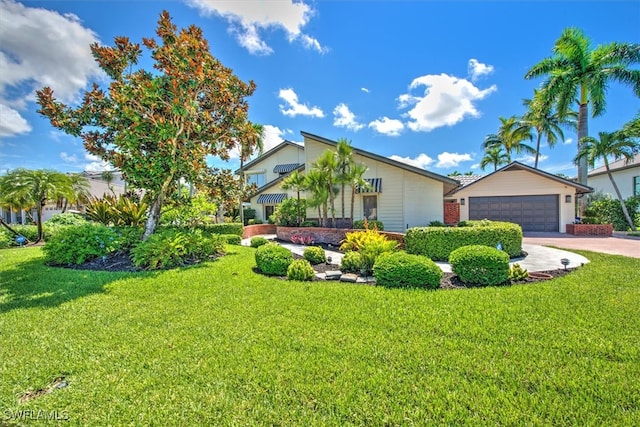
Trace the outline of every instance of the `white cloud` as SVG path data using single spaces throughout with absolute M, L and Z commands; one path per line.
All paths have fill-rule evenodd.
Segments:
M 362 86 L 361 91 L 366 93 L 370 93 L 370 90 L 368 88 L 364 87 L 363 88 Z
M 414 166 L 420 168 L 425 169 L 435 161 L 427 155 L 421 152 L 417 157 L 413 158 L 409 157 L 402 157 L 397 155 L 393 155 L 388 158 L 394 160 Z
M 468 65 L 468 72 L 470 77 L 472 81 L 476 81 L 480 77 L 490 74 L 494 71 L 494 67 L 491 65 L 483 64 L 475 59 L 470 59 Z
M 575 141 L 572 138 L 568 138 L 564 140 L 563 144 L 565 145 L 569 145 L 573 143 Z
M 301 1 L 283 0 L 275 1 L 253 0 L 186 0 L 187 4 L 199 10 L 201 14 L 207 16 L 216 15 L 226 19 L 230 26 L 229 31 L 235 35 L 239 43 L 252 54 L 261 55 L 268 55 L 274 51 L 263 39 L 260 34 L 272 29 L 280 29 L 284 31 L 289 42 L 298 41 L 306 48 L 315 50 L 321 53 L 327 51 L 316 39 L 302 32 L 302 28 L 308 23 L 314 12 L 311 6 Z
M 280 110 L 285 116 L 294 117 L 299 115 L 315 117 L 321 118 L 324 117 L 324 113 L 318 106 L 309 107 L 305 104 L 299 103 L 297 94 L 290 88 L 286 89 L 280 89 L 278 97 L 285 101 L 287 105 L 280 105 Z
M 76 155 L 73 154 L 71 155 L 66 152 L 60 152 L 60 158 L 64 161 L 70 163 L 76 163 L 80 160 L 79 159 Z
M 334 120 L 333 124 L 337 127 L 342 127 L 353 131 L 357 131 L 363 128 L 365 124 L 358 123 L 354 114 L 352 113 L 347 105 L 341 102 L 338 106 L 336 106 L 333 112 L 334 116 Z
M 0 137 L 7 137 L 30 132 L 32 128 L 26 120 L 21 115 L 18 111 L 5 105 L 0 102 Z
M 276 126 L 270 125 L 263 125 L 263 142 L 264 146 L 263 153 L 273 148 L 281 143 L 285 139 L 283 135 L 287 132 L 282 130 Z
M 428 132 L 441 126 L 451 126 L 461 121 L 468 116 L 476 117 L 480 115 L 473 102 L 482 99 L 498 89 L 495 85 L 483 90 L 476 87 L 470 81 L 445 74 L 438 75 L 427 75 L 415 78 L 409 88 L 414 89 L 420 86 L 425 86 L 423 95 L 419 96 L 408 94 L 399 95 L 400 108 L 415 104 L 411 110 L 406 114 L 410 119 L 407 126 L 414 131 L 421 131 Z
M 535 161 L 535 155 L 527 154 L 518 157 L 514 159 L 516 161 L 527 164 L 533 165 Z M 548 156 L 540 153 L 538 161 L 542 162 L 548 159 Z
M 85 160 L 90 161 L 84 165 L 84 170 L 87 171 L 96 172 L 108 170 L 114 170 L 113 166 L 107 162 L 104 161 L 97 156 L 89 154 L 90 153 L 85 153 Z
M 438 162 L 435 167 L 442 168 L 447 168 L 456 167 L 462 162 L 469 161 L 473 160 L 472 156 L 467 153 L 462 154 L 456 153 L 443 152 L 438 155 Z
M 380 119 L 375 120 L 369 123 L 367 127 L 372 128 L 377 132 L 389 136 L 399 136 L 402 130 L 404 130 L 404 124 L 399 120 L 389 118 L 385 116 Z

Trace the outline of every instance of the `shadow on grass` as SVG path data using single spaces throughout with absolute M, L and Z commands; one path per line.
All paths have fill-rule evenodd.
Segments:
M 45 266 L 42 259 L 31 259 L 26 261 L 15 263 L 13 267 L 2 271 L 0 279 L 0 314 L 16 309 L 26 309 L 35 307 L 46 308 L 54 307 L 69 301 L 89 295 L 104 292 L 104 287 L 109 283 L 121 278 L 150 273 L 132 273 L 77 270 Z

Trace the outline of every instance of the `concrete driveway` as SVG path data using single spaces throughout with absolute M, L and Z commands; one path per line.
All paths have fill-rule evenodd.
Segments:
M 558 233 L 524 232 L 523 244 L 527 244 L 547 246 L 553 246 L 566 249 L 578 249 L 637 258 L 640 258 L 640 238 L 629 237 L 624 234 L 614 233 L 614 237 L 587 237 Z

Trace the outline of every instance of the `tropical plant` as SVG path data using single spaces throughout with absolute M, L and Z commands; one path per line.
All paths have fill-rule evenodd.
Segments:
M 240 170 L 242 171 L 244 167 L 244 161 L 250 158 L 251 155 L 257 152 L 257 156 L 261 156 L 263 154 L 264 146 L 264 127 L 259 124 L 253 124 L 254 132 L 249 135 L 249 137 L 240 141 Z M 242 204 L 244 198 L 240 197 L 239 204 L 240 222 L 245 223 L 244 212 Z M 245 187 L 244 172 L 240 174 L 241 187 L 244 191 Z
M 353 158 L 353 150 L 351 146 L 351 142 L 344 138 L 338 139 L 335 154 L 336 182 L 341 186 L 341 218 L 345 219 L 345 187 L 351 183 L 352 168 L 356 165 Z
M 312 165 L 312 167 L 318 170 L 322 175 L 324 179 L 324 184 L 326 187 L 326 192 L 329 203 L 332 221 L 330 226 L 335 227 L 336 223 L 335 218 L 335 198 L 337 190 L 335 187 L 337 163 L 334 153 L 330 150 L 325 150 Z
M 495 172 L 499 166 L 509 163 L 509 155 L 505 152 L 503 147 L 497 146 L 485 148 L 485 153 L 483 158 L 481 159 L 480 164 L 481 169 L 484 170 L 488 165 L 493 165 Z
M 311 196 L 307 202 L 308 206 L 314 208 L 318 208 L 318 217 L 320 222 L 319 226 L 326 226 L 326 221 L 328 214 L 328 206 L 329 192 L 326 183 L 327 181 L 325 173 L 312 167 L 305 175 L 305 188 L 311 192 Z
M 522 102 L 528 109 L 523 118 L 523 122 L 531 126 L 536 132 L 537 137 L 536 142 L 534 168 L 538 168 L 541 140 L 544 135 L 549 147 L 552 149 L 558 140 L 564 140 L 563 126 L 575 128 L 576 124 L 577 114 L 575 111 L 568 111 L 562 116 L 554 110 L 553 106 L 549 101 L 543 90 L 534 89 L 534 95 L 532 99 L 526 99 Z
M 349 176 L 349 183 L 351 187 L 350 215 L 350 217 L 353 223 L 354 217 L 355 196 L 357 189 L 366 190 L 371 188 L 371 184 L 363 178 L 364 174 L 367 172 L 368 168 L 367 166 L 361 163 L 355 163 L 351 168 Z M 383 228 L 378 228 L 381 230 Z
M 636 231 L 635 224 L 628 211 L 618 186 L 614 179 L 610 169 L 609 158 L 622 159 L 627 163 L 633 159 L 636 153 L 640 152 L 640 144 L 621 130 L 613 133 L 599 132 L 599 138 L 587 137 L 583 138 L 579 147 L 578 153 L 575 158 L 576 164 L 584 160 L 589 166 L 594 167 L 596 161 L 602 160 L 607 174 L 622 208 L 625 218 L 632 231 Z
M 507 163 L 511 162 L 511 156 L 513 152 L 518 153 L 526 152 L 533 155 L 536 149 L 522 142 L 526 140 L 532 141 L 533 137 L 529 126 L 516 116 L 512 116 L 508 118 L 498 117 L 501 123 L 497 133 L 487 135 L 483 143 L 483 148 L 486 150 L 493 148 L 503 148 L 507 156 Z
M 256 126 L 248 120 L 248 104 L 245 98 L 253 94 L 256 86 L 252 81 L 245 83 L 213 56 L 200 28 L 193 26 L 179 31 L 166 10 L 160 16 L 156 32 L 160 42 L 152 38 L 143 38 L 142 43 L 155 62 L 153 72 L 135 68 L 143 54 L 140 44 L 130 42 L 127 37 L 116 37 L 114 47 L 91 44 L 91 50 L 99 66 L 112 80 L 106 92 L 96 83 L 79 98 L 84 100 L 76 109 L 55 100 L 52 88 L 46 87 L 37 91 L 38 112 L 48 118 L 53 126 L 82 139 L 87 150 L 122 171 L 133 186 L 145 190 L 151 202 L 143 238 L 146 239 L 155 232 L 164 202 L 177 188 L 181 180 L 197 185 L 204 179 L 208 156 L 216 156 L 227 161 L 231 150 L 240 146 L 240 140 L 255 143 L 258 139 Z
M 282 226 L 293 226 L 298 224 L 299 215 L 303 215 L 302 220 L 306 219 L 305 215 L 307 203 L 306 199 L 294 199 L 292 198 L 283 200 L 283 202 L 277 205 L 270 219 L 276 224 Z
M 305 180 L 304 176 L 299 174 L 298 170 L 294 170 L 283 180 L 281 184 L 281 188 L 285 190 L 291 189 L 295 190 L 297 194 L 298 206 L 297 218 L 296 225 L 298 226 L 303 222 L 302 216 L 302 212 L 300 201 L 300 192 L 305 189 Z
M 636 95 L 640 97 L 640 70 L 629 68 L 635 64 L 640 63 L 640 43 L 611 43 L 593 48 L 590 39 L 578 28 L 571 27 L 565 29 L 553 47 L 553 56 L 544 59 L 529 70 L 524 77 L 528 79 L 545 76 L 542 86 L 546 98 L 554 104 L 560 117 L 564 117 L 576 101 L 579 105 L 578 120 L 578 152 L 584 138 L 588 136 L 588 105 L 592 105 L 592 117 L 597 117 L 604 113 L 606 108 L 606 93 L 610 82 L 615 81 L 630 86 Z M 578 165 L 578 182 L 587 185 L 587 157 L 581 156 Z

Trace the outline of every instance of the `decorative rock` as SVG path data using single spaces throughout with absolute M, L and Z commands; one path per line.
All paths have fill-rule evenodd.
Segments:
M 353 273 L 345 273 L 347 274 L 342 274 L 340 278 L 340 281 L 345 282 L 349 282 L 354 283 L 357 281 L 358 277 L 359 276 Z
M 337 271 L 326 271 L 325 275 L 325 279 L 328 280 L 340 280 L 343 272 L 335 270 Z

